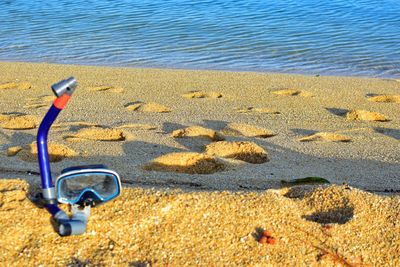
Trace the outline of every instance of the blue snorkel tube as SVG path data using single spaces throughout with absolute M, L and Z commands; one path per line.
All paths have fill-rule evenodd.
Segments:
M 72 207 L 73 216 L 70 218 L 64 211 L 59 208 L 56 194 L 51 174 L 47 143 L 48 133 L 53 123 L 61 111 L 67 104 L 77 84 L 75 78 L 71 77 L 53 85 L 52 89 L 57 97 L 45 116 L 39 127 L 37 138 L 38 157 L 42 187 L 42 198 L 45 206 L 54 220 L 57 226 L 57 231 L 61 236 L 78 235 L 85 232 L 88 219 L 90 212 L 90 206 L 87 206 L 82 210 L 75 206 Z

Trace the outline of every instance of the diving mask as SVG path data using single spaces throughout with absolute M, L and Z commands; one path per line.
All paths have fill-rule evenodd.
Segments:
M 63 170 L 61 175 L 57 178 L 56 185 L 58 202 L 67 204 L 83 206 L 97 206 L 116 198 L 121 192 L 121 183 L 119 175 L 114 171 L 110 170 L 103 165 L 91 165 L 87 166 L 83 166 L 71 167 Z

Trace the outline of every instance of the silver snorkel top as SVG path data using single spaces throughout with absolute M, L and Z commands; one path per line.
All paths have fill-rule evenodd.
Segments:
M 73 92 L 77 86 L 77 82 L 75 78 L 74 77 L 70 77 L 66 79 L 52 85 L 51 87 L 54 93 L 57 97 L 59 97 L 65 94 L 72 95 Z

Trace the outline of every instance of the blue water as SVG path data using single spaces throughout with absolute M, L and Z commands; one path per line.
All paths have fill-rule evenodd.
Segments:
M 24 61 L 95 65 L 139 67 L 155 67 L 252 71 L 266 71 L 311 74 L 386 77 L 400 77 L 400 0 L 263 0 L 200 0 L 196 1 L 182 0 L 120 0 L 53 1 L 45 0 L 0 0 L 0 61 Z

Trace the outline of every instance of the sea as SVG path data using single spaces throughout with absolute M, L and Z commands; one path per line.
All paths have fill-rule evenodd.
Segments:
M 131 67 L 270 72 L 315 75 L 335 75 L 400 78 L 400 0 L 213 0 L 56 0 L 0 0 L 0 61 L 44 62 L 48 63 Z

